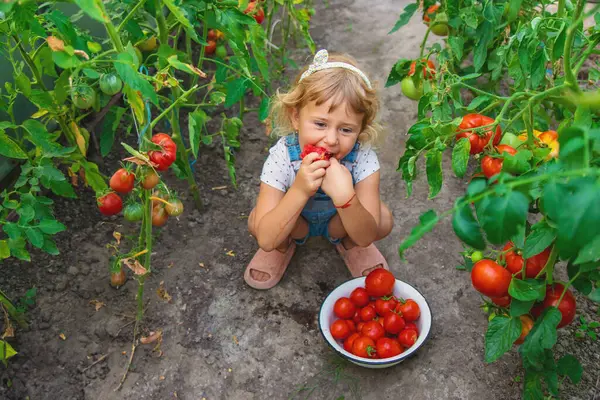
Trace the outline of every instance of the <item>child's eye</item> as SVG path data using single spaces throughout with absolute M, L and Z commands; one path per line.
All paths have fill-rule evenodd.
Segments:
M 346 134 L 351 134 L 353 132 L 351 128 L 342 128 L 342 132 Z
M 319 121 L 315 121 L 315 125 L 317 125 L 319 127 L 324 127 L 326 126 L 325 123 Z

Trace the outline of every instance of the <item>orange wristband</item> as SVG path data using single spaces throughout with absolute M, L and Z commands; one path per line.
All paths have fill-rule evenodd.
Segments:
M 356 192 L 346 203 L 340 206 L 335 206 L 335 204 L 334 203 L 335 208 L 339 208 L 343 209 L 347 208 L 352 204 L 350 204 L 352 200 L 353 200 L 356 195 Z

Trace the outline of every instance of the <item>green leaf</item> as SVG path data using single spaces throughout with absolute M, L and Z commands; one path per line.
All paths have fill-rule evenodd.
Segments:
M 485 336 L 485 361 L 489 363 L 493 362 L 499 358 L 505 353 L 511 349 L 514 343 L 519 337 L 521 333 L 522 324 L 519 318 L 511 318 L 503 316 L 497 316 L 489 322 L 488 329 Z
M 517 17 L 521 7 L 521 4 L 523 0 L 510 0 L 509 5 L 508 21 L 510 22 L 514 21 Z
M 146 80 L 145 80 L 141 74 L 135 71 L 132 57 L 127 51 L 118 55 L 117 60 L 114 65 L 117 72 L 125 84 L 135 90 L 138 90 L 142 93 L 143 97 L 149 99 L 153 104 L 158 105 L 158 97 L 152 85 Z
M 90 187 L 94 190 L 96 194 L 99 194 L 107 189 L 107 184 L 104 177 L 99 171 L 98 167 L 95 163 L 84 160 L 81 163 L 85 173 L 86 180 Z
M 456 60 L 461 61 L 463 57 L 464 41 L 463 37 L 452 36 L 448 38 L 448 43 Z
M 38 121 L 30 119 L 25 121 L 22 125 L 30 134 L 27 138 L 29 140 L 35 145 L 41 149 L 45 156 L 50 157 L 61 157 L 72 153 L 75 148 L 73 147 L 66 148 L 55 142 L 51 135 L 47 131 L 45 126 Z
M 244 95 L 246 88 L 246 78 L 239 78 L 229 82 L 225 85 L 226 87 L 226 94 L 227 92 L 225 103 L 225 107 L 230 107 L 240 101 Z
M 519 351 L 524 361 L 533 366 L 536 366 L 541 369 L 540 360 L 543 360 L 544 354 L 544 349 L 550 349 L 555 345 L 557 338 L 557 327 L 561 320 L 562 316 L 561 312 L 555 307 L 552 306 L 545 309 L 540 317 L 536 321 L 532 329 L 525 339 L 525 342 L 520 346 Z
M 7 365 L 6 360 L 7 360 L 17 354 L 17 353 L 11 345 L 7 342 L 3 340 L 0 340 L 0 361 L 1 361 L 6 365 Z
M 27 97 L 29 97 L 31 93 L 31 83 L 28 77 L 22 72 L 21 73 L 17 75 L 14 79 L 15 79 L 15 83 L 18 89 Z
M 31 227 L 25 230 L 25 231 L 27 238 L 32 245 L 38 248 L 42 248 L 44 241 L 44 237 L 41 231 L 33 227 Z
M 529 202 L 527 197 L 523 193 L 516 191 L 512 191 L 505 194 L 501 197 L 497 196 L 491 196 L 485 197 L 477 204 L 477 216 L 480 223 L 486 233 L 488 241 L 494 244 L 503 244 L 512 236 L 518 232 L 518 227 L 524 224 L 528 213 Z
M 4 131 L 0 130 L 0 155 L 10 158 L 17 159 L 28 159 L 27 154 L 21 149 L 19 145 L 12 140 L 8 135 L 6 135 Z
M 52 192 L 58 195 L 69 198 L 78 198 L 74 191 L 70 183 L 65 180 L 61 181 L 52 181 L 42 176 L 41 182 L 44 186 L 52 190 Z
M 600 288 L 596 288 L 595 290 L 590 293 L 588 297 L 593 301 L 597 303 L 600 303 Z
M 470 141 L 466 138 L 462 138 L 457 141 L 453 149 L 452 156 L 452 168 L 454 172 L 457 177 L 461 178 L 465 175 L 467 168 L 469 158 L 470 148 Z
M 210 94 L 210 103 L 214 105 L 218 105 L 222 104 L 225 100 L 226 96 L 224 93 L 217 91 L 212 91 Z
M 598 235 L 590 242 L 586 245 L 580 250 L 576 259 L 574 263 L 575 265 L 591 262 L 595 262 L 600 260 L 600 235 Z
M 38 108 L 52 110 L 56 109 L 56 106 L 49 92 L 47 92 L 37 89 L 33 89 L 29 98 L 29 100 L 35 104 Z
M 483 105 L 484 104 L 490 101 L 492 98 L 491 96 L 483 95 L 481 96 L 475 97 L 469 104 L 467 108 L 467 110 L 472 111 L 477 109 Z M 463 138 L 464 140 L 468 140 L 469 139 Z
M 205 79 L 206 74 L 196 67 L 191 64 L 184 63 L 178 60 L 177 55 L 173 55 L 169 57 L 168 56 L 167 60 L 170 65 L 176 69 L 177 69 L 192 75 L 197 75 Z
M 49 254 L 53 255 L 57 255 L 60 253 L 55 243 L 50 237 L 46 236 L 44 239 L 44 244 L 42 248 L 42 250 Z
M 269 114 L 270 102 L 270 98 L 265 96 L 261 101 L 259 109 L 259 119 L 261 122 L 265 121 Z
M 190 114 L 188 122 L 190 146 L 195 158 L 197 158 L 199 149 L 200 139 L 202 135 L 202 130 L 204 125 L 207 120 L 207 114 L 202 110 L 197 110 Z
M 409 4 L 405 7 L 403 12 L 400 16 L 398 20 L 392 29 L 388 34 L 391 34 L 395 32 L 408 23 L 416 11 L 418 7 L 418 3 L 413 3 Z
M 10 249 L 7 240 L 0 240 L 0 260 L 6 259 L 6 258 L 10 257 Z
M 55 82 L 54 89 L 54 96 L 56 104 L 64 104 L 67 99 L 70 92 L 70 86 L 69 82 L 71 78 L 72 71 L 64 70 L 59 77 Z
M 265 52 L 266 33 L 264 28 L 257 24 L 250 27 L 250 32 L 252 40 L 250 42 L 252 50 L 253 59 L 255 60 L 259 70 L 263 78 L 268 83 L 270 79 L 269 74 L 269 67 Z
M 67 228 L 61 223 L 56 220 L 48 219 L 43 219 L 38 226 L 38 227 L 43 233 L 50 234 L 55 234 L 63 231 Z
M 518 228 L 518 232 L 511 236 L 510 240 L 514 243 L 513 244 L 519 248 L 523 248 L 525 243 L 525 233 L 526 229 L 525 225 L 520 225 Z
M 573 384 L 578 384 L 582 378 L 583 368 L 579 362 L 576 357 L 570 354 L 566 354 L 558 360 L 557 365 L 558 374 L 569 377 Z
M 524 301 L 543 300 L 545 296 L 546 287 L 545 282 L 529 278 L 523 280 L 513 277 L 510 283 L 509 288 L 509 293 L 511 297 Z
M 542 389 L 542 382 L 540 374 L 537 373 L 531 370 L 526 370 L 525 375 L 523 391 L 523 400 L 544 400 L 544 393 Z
M 114 143 L 116 130 L 120 124 L 121 120 L 127 109 L 122 107 L 114 106 L 110 110 L 104 119 L 103 123 L 103 127 L 100 139 L 100 147 L 102 156 L 105 157 L 109 154 L 112 147 Z
M 522 174 L 530 170 L 531 166 L 529 162 L 533 155 L 531 151 L 527 150 L 519 150 L 514 156 L 507 153 L 503 153 L 503 158 L 502 171 L 507 172 L 513 174 Z
M 467 203 L 464 204 L 456 210 L 453 217 L 452 224 L 454 231 L 459 238 L 468 245 L 479 250 L 484 250 L 486 247 L 485 241 L 482 235 L 480 227 L 473 215 L 470 205 Z M 456 204 L 463 201 L 465 198 L 458 198 Z
M 426 171 L 429 187 L 429 199 L 434 198 L 439 192 L 441 190 L 443 178 L 442 173 L 442 152 L 436 149 L 432 149 L 427 152 L 426 157 Z
M 474 52 L 474 61 L 475 71 L 479 72 L 485 63 L 488 54 L 487 47 L 493 37 L 494 27 L 492 23 L 488 21 L 483 21 L 483 23 L 478 27 L 476 35 L 478 39 Z
M 514 298 L 512 298 L 510 306 L 510 315 L 513 317 L 517 317 L 529 313 L 530 310 L 535 302 L 535 300 L 524 301 Z
M 25 239 L 21 237 L 17 239 L 9 239 L 9 246 L 11 251 L 11 255 L 20 260 L 27 261 L 31 261 L 29 252 L 25 249 L 26 243 Z M 6 224 L 5 226 L 5 232 L 6 230 Z
M 82 63 L 76 55 L 71 55 L 64 51 L 56 51 L 52 53 L 52 58 L 55 64 L 59 67 L 63 69 L 69 69 L 74 68 L 80 65 Z
M 174 4 L 173 0 L 162 0 L 162 2 L 169 10 L 173 15 L 181 24 L 184 28 L 187 34 L 196 42 L 202 44 L 196 33 L 194 28 L 190 22 L 186 17 L 178 6 Z
M 538 48 L 534 55 L 532 63 L 531 78 L 531 83 L 533 89 L 537 88 L 545 79 L 546 69 L 546 58 L 544 49 Z
M 550 246 L 555 239 L 557 234 L 556 229 L 548 225 L 549 224 L 545 221 L 540 224 L 527 236 L 523 253 L 523 258 L 528 259 L 540 253 Z
M 428 232 L 432 230 L 439 220 L 439 218 L 436 214 L 434 210 L 428 210 L 419 217 L 420 223 L 412 229 L 410 235 L 400 244 L 399 249 L 399 254 L 402 259 L 405 250 L 411 247 L 422 237 Z
M 76 4 L 89 16 L 94 19 L 102 23 L 110 22 L 108 18 L 97 3 L 97 0 L 75 0 Z

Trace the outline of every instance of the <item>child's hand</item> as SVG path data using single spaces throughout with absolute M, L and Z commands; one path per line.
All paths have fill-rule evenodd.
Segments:
M 330 167 L 330 161 L 322 160 L 314 161 L 321 156 L 314 151 L 303 158 L 302 163 L 294 181 L 293 186 L 297 187 L 300 191 L 304 193 L 309 197 L 313 196 L 322 184 L 326 172 L 326 168 Z
M 341 205 L 348 201 L 354 194 L 354 190 L 351 172 L 336 159 L 332 158 L 330 161 L 331 164 L 327 170 L 321 186 L 323 191 L 332 199 L 335 205 Z

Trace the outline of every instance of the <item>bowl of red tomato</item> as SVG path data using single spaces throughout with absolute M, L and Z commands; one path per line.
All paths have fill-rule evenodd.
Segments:
M 415 353 L 428 339 L 431 327 L 432 317 L 431 310 L 424 296 L 415 288 L 407 283 L 395 278 L 391 272 L 382 268 L 371 271 L 366 277 L 355 278 L 338 286 L 326 298 L 322 304 L 319 314 L 319 328 L 328 345 L 342 357 L 360 366 L 368 368 L 387 368 L 398 364 Z

